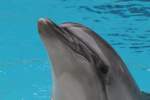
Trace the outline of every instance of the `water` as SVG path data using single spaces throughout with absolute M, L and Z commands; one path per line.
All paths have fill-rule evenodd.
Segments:
M 0 99 L 3 100 L 49 100 L 51 95 L 51 86 L 52 82 L 51 77 L 51 61 L 49 63 L 47 54 L 38 34 L 37 27 L 37 20 L 41 17 L 48 17 L 54 21 L 59 24 L 66 21 L 77 22 L 81 23 L 91 28 L 98 33 L 111 44 L 120 55 L 128 66 L 129 69 L 141 90 L 148 92 L 150 92 L 150 65 L 149 61 L 150 57 L 150 28 L 149 30 L 150 22 L 150 0 L 79 0 L 35 0 L 4 0 L 6 1 L 1 1 L 0 6 L 0 58 Z

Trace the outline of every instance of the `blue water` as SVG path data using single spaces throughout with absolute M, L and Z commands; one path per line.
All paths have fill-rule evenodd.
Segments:
M 81 23 L 91 28 L 98 33 L 111 44 L 124 60 L 137 83 L 141 90 L 148 92 L 150 92 L 150 40 L 150 0 L 40 0 L 3 0 L 0 4 L 0 99 L 3 100 L 49 100 L 51 95 L 51 86 L 52 82 L 51 75 L 51 62 L 48 61 L 48 57 L 43 44 L 38 34 L 37 27 L 37 20 L 41 17 L 48 17 L 54 21 L 59 24 L 66 21 L 77 22 Z

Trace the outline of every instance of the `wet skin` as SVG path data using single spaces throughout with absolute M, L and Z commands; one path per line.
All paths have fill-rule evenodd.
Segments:
M 145 95 L 140 91 L 128 70 L 126 66 L 119 56 L 115 51 L 105 40 L 90 29 L 80 24 L 74 23 L 65 23 L 58 26 L 58 25 L 47 19 L 40 19 L 38 23 L 38 27 L 40 35 L 43 41 L 53 65 L 53 100 L 150 100 L 149 94 Z

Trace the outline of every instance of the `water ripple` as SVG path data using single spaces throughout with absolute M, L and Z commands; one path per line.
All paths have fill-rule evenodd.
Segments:
M 101 13 L 105 14 L 109 14 L 108 13 L 116 15 L 124 18 L 129 17 L 139 16 L 150 17 L 150 7 L 143 7 L 143 5 L 139 4 L 128 4 L 124 5 L 120 4 L 115 4 L 113 5 L 107 4 L 105 5 L 101 5 L 87 6 L 85 5 L 79 6 L 79 9 L 85 9 L 87 11 L 92 12 L 98 14 L 103 14 Z

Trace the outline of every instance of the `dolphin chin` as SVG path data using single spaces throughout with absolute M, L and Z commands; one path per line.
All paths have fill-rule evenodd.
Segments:
M 39 19 L 38 26 L 39 32 L 48 52 L 49 56 L 52 61 L 53 67 L 53 79 L 54 77 L 53 84 L 53 100 L 150 100 L 149 94 L 143 94 L 138 88 L 135 82 L 129 72 L 125 64 L 111 46 L 103 39 L 90 29 L 80 24 L 74 23 L 65 23 L 58 26 L 53 22 L 47 19 Z

